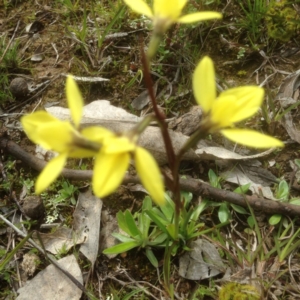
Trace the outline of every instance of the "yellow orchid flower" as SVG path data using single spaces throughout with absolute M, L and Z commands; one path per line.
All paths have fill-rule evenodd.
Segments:
M 79 131 L 79 127 L 82 115 L 83 101 L 79 90 L 74 80 L 69 76 L 66 83 L 66 94 L 73 124 L 67 121 L 62 121 L 52 116 L 43 110 L 20 118 L 24 130 L 30 140 L 48 150 L 56 151 L 60 154 L 50 161 L 45 167 L 37 179 L 35 189 L 38 194 L 42 192 L 58 177 L 64 166 L 68 157 L 80 158 L 96 156 L 93 178 L 93 189 L 95 194 L 100 197 L 106 196 L 113 192 L 121 183 L 129 164 L 131 156 L 134 158 L 136 169 L 144 186 L 149 192 L 154 200 L 161 206 L 164 202 L 164 187 L 159 168 L 156 162 L 150 153 L 146 150 L 137 146 L 132 140 L 125 136 L 118 136 L 114 133 L 104 128 L 93 126 L 85 128 Z
M 163 205 L 165 201 L 164 196 L 164 187 L 163 182 L 159 168 L 155 160 L 149 152 L 143 148 L 138 146 L 131 140 L 125 136 L 118 137 L 117 135 L 104 139 L 100 152 L 96 157 L 94 169 L 93 184 L 94 193 L 99 197 L 104 197 L 114 192 L 121 183 L 128 168 L 131 158 L 134 159 L 136 169 L 143 185 L 148 191 L 155 202 L 159 205 Z
M 234 128 L 234 124 L 250 117 L 258 111 L 262 103 L 264 95 L 264 90 L 256 86 L 249 86 L 233 88 L 223 92 L 217 97 L 216 91 L 214 66 L 212 60 L 206 56 L 200 62 L 196 68 L 193 77 L 193 90 L 197 102 L 202 108 L 205 115 L 202 123 L 205 129 L 209 132 L 214 132 L 219 131 L 227 138 L 235 142 L 248 146 L 259 148 L 281 147 L 285 146 L 282 142 L 275 138 L 249 129 L 240 129 Z
M 215 12 L 202 12 L 192 13 L 187 15 L 181 16 L 182 11 L 184 7 L 187 3 L 187 0 L 154 0 L 153 9 L 143 0 L 123 0 L 131 9 L 137 13 L 142 14 L 152 19 L 153 21 L 154 30 L 162 33 L 166 31 L 172 24 L 176 22 L 183 23 L 191 23 L 199 21 L 203 21 L 213 19 L 218 19 L 222 18 L 222 14 Z
M 104 128 L 94 127 L 85 128 L 80 133 L 78 129 L 82 115 L 83 101 L 79 90 L 75 82 L 72 77 L 68 76 L 66 84 L 66 92 L 68 104 L 71 113 L 71 117 L 74 125 L 67 121 L 62 121 L 52 116 L 48 113 L 44 111 L 39 111 L 21 118 L 21 122 L 24 130 L 30 140 L 48 150 L 58 151 L 59 155 L 50 161 L 43 170 L 37 179 L 35 189 L 38 194 L 45 190 L 59 175 L 65 164 L 68 157 L 80 158 L 93 156 L 97 153 L 100 146 L 94 150 L 90 150 L 90 148 L 83 145 L 78 145 L 78 141 L 85 141 L 90 144 L 94 142 L 100 143 L 104 137 L 112 135 L 112 133 Z
M 191 23 L 199 21 L 204 21 L 212 19 L 219 19 L 223 17 L 220 13 L 208 11 L 206 12 L 198 12 L 185 15 L 181 16 L 183 8 L 187 4 L 187 0 L 153 0 L 153 9 L 143 0 L 123 0 L 131 9 L 137 13 L 142 14 L 152 19 L 153 23 L 153 34 L 150 41 L 147 53 L 147 57 L 149 61 L 153 58 L 157 50 L 163 35 L 172 24 L 177 22 L 180 23 Z

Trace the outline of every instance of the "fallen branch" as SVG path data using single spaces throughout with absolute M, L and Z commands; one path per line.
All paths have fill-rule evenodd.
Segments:
M 261 211 L 268 214 L 280 214 L 292 216 L 300 216 L 300 206 L 280 202 L 253 195 L 252 196 L 246 195 L 242 195 L 229 191 L 215 188 L 205 183 L 195 179 L 180 179 L 180 186 L 182 190 L 188 191 L 203 198 L 207 198 L 219 202 L 224 201 L 245 207 L 249 205 L 254 209 Z M 22 148 L 12 141 L 5 137 L 0 137 L 0 149 L 1 149 L 9 153 L 29 166 L 37 171 L 41 171 L 45 166 L 48 163 L 39 159 L 25 151 Z M 92 177 L 93 171 L 79 170 L 68 169 L 64 168 L 61 174 L 64 178 L 72 180 L 90 180 Z M 124 184 L 129 183 L 140 183 L 139 177 L 135 176 L 126 175 L 123 181 Z

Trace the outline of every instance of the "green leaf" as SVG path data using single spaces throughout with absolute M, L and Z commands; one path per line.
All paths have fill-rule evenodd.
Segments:
M 278 214 L 276 214 L 272 215 L 269 219 L 269 223 L 270 225 L 274 225 L 278 224 L 281 220 L 282 219 L 282 215 Z
M 136 247 L 139 247 L 139 243 L 136 241 L 130 241 L 132 242 L 127 242 L 121 243 L 106 249 L 103 252 L 103 254 L 118 254 L 126 252 Z
M 180 247 L 179 243 L 177 243 L 177 244 L 173 246 L 171 253 L 172 256 L 175 256 L 176 255 L 178 250 Z
M 211 185 L 212 186 L 217 188 L 221 188 L 220 182 L 220 178 L 216 175 L 212 169 L 210 169 L 208 173 L 209 181 Z
M 253 229 L 255 225 L 255 221 L 252 215 L 247 218 L 247 222 L 250 228 Z
M 221 203 L 220 202 L 210 201 L 206 200 L 207 202 L 207 207 L 217 207 L 221 205 Z
M 125 216 L 122 211 L 119 211 L 116 216 L 117 216 L 117 220 L 119 228 L 121 229 L 129 235 L 131 235 L 130 230 L 128 228 L 125 218 Z
M 276 191 L 276 198 L 280 200 L 287 200 L 289 195 L 289 187 L 288 183 L 284 180 L 281 180 L 279 184 Z
M 152 220 L 160 229 L 162 231 L 167 234 L 168 234 L 168 232 L 166 228 L 166 227 L 168 224 L 168 222 L 167 222 L 161 218 L 156 214 L 152 211 L 154 210 L 148 210 L 150 211 L 146 211 L 146 212 Z
M 140 236 L 142 235 L 136 224 L 136 223 L 130 211 L 127 209 L 125 212 L 125 221 L 131 236 L 133 237 Z
M 234 204 L 230 204 L 233 209 L 237 212 L 241 214 L 248 214 L 248 213 L 244 207 Z
M 300 159 L 295 159 L 294 162 L 299 169 L 300 167 Z
M 235 189 L 234 192 L 240 194 L 245 194 L 249 189 L 251 185 L 251 183 L 249 183 L 244 185 L 243 185 Z
M 128 300 L 137 294 L 141 292 L 143 293 L 143 290 L 141 289 L 134 289 L 134 290 L 128 293 L 122 297 L 122 300 Z M 113 299 L 116 300 L 118 299 L 114 296 Z M 136 299 L 136 298 L 137 297 L 133 298 Z
M 125 10 L 126 10 L 126 6 L 124 5 L 120 5 L 120 7 L 119 7 L 111 21 L 105 26 L 105 30 L 104 31 L 101 35 L 101 38 L 99 35 L 98 42 L 98 48 L 101 49 L 106 36 L 111 30 L 113 27 L 123 15 Z
M 187 207 L 190 203 L 193 197 L 193 194 L 191 192 L 181 191 L 180 196 L 181 194 L 181 200 L 182 198 L 185 207 Z
M 175 224 L 169 224 L 166 228 L 170 237 L 174 240 L 178 239 L 177 238 L 175 235 L 175 230 L 176 232 L 175 228 Z
M 179 225 L 181 233 L 185 236 L 188 228 L 188 224 L 190 223 L 190 225 L 195 223 L 193 220 L 193 223 L 191 217 L 192 215 L 194 210 L 192 206 L 191 206 L 188 212 L 185 211 L 185 208 L 183 208 L 181 212 L 180 221 Z
M 169 236 L 165 233 L 163 232 L 159 232 L 161 233 L 154 238 L 154 239 L 149 242 L 148 243 L 149 246 L 157 246 L 161 245 L 165 242 L 168 237 Z
M 187 227 L 187 230 L 185 235 L 185 239 L 186 241 L 196 236 L 203 234 L 201 230 L 199 231 L 200 228 L 204 229 L 205 227 L 205 223 L 197 223 L 197 225 L 196 226 L 194 221 L 190 223 L 189 223 Z M 182 233 L 182 231 L 179 232 Z
M 158 262 L 152 250 L 148 248 L 146 248 L 146 255 L 149 260 L 154 267 L 157 268 L 158 268 Z
M 116 233 L 115 233 L 110 234 L 121 242 L 123 242 L 136 241 L 136 240 L 128 236 L 122 235 L 124 234 Z
M 299 205 L 300 205 L 300 199 L 299 198 L 295 198 L 290 200 L 290 204 Z
M 141 232 L 143 239 L 147 239 L 148 238 L 149 230 L 151 222 L 151 220 L 150 218 L 145 211 L 141 213 L 139 217 L 139 228 Z
M 146 196 L 143 201 L 142 210 L 143 211 L 148 210 L 152 208 L 152 199 L 148 196 Z
M 169 222 L 171 222 L 173 218 L 175 209 L 175 205 L 173 201 L 167 193 L 165 193 L 165 197 L 166 201 L 165 205 L 161 206 L 160 208 L 166 218 Z
M 163 271 L 163 275 L 164 283 L 170 296 L 171 296 L 171 299 L 174 299 L 174 287 L 170 280 L 170 270 L 171 260 L 171 256 L 173 249 L 176 245 L 174 242 L 170 247 L 168 246 L 166 247 L 164 255 Z
M 168 220 L 167 218 L 162 212 L 161 210 L 156 207 L 153 207 L 151 210 L 153 213 L 159 217 L 166 222 L 170 222 L 169 218 Z M 146 210 L 149 211 L 150 211 L 150 210 Z
M 221 223 L 227 222 L 231 216 L 230 212 L 228 208 L 227 203 L 222 203 L 219 208 L 218 213 L 218 217 Z
M 208 200 L 202 200 L 202 202 L 197 206 L 196 207 L 193 211 L 193 213 L 191 215 L 190 219 L 194 221 L 197 221 L 201 213 L 207 208 Z
M 4 260 L 1 261 L 0 266 L 0 271 L 4 271 L 3 270 L 8 263 L 12 260 L 14 256 L 26 243 L 28 239 L 30 239 L 32 234 L 30 233 L 17 244 L 13 250 L 8 253 Z

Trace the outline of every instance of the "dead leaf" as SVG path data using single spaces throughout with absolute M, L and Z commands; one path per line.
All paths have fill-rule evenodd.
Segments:
M 100 236 L 101 234 L 100 242 L 101 240 L 100 247 L 101 254 L 103 250 L 111 247 L 119 243 L 119 242 L 116 238 L 112 236 L 112 233 L 121 231 L 120 230 L 116 217 L 112 216 L 107 210 L 103 210 L 105 211 L 102 211 L 102 222 L 104 225 L 102 226 Z M 119 254 L 108 254 L 107 257 L 111 259 L 115 257 Z
M 91 83 L 98 82 L 108 81 L 110 80 L 105 78 L 99 77 L 90 77 L 76 76 L 68 74 L 61 74 L 64 76 L 71 76 L 74 80 L 84 82 L 93 82 Z
M 295 177 L 298 183 L 299 181 L 300 183 L 300 170 L 298 166 L 297 166 L 293 160 L 290 160 L 289 163 L 290 166 L 295 173 Z
M 189 136 L 198 128 L 202 117 L 202 111 L 200 107 L 198 106 L 193 106 L 188 113 L 185 114 L 175 119 L 170 121 L 168 125 L 170 129 L 177 131 Z
M 58 254 L 63 247 L 64 250 L 68 250 L 74 246 L 78 244 L 80 244 L 84 241 L 84 237 L 76 233 L 71 229 L 66 227 L 59 227 L 55 232 L 49 233 L 41 233 L 39 234 L 41 238 L 44 245 L 45 249 L 53 254 Z M 36 242 L 39 243 L 39 240 L 35 238 Z
M 207 160 L 248 160 L 257 158 L 265 156 L 269 154 L 274 151 L 274 147 L 266 151 L 254 155 L 244 156 L 221 147 L 203 147 L 205 148 L 198 149 L 194 152 L 199 156 L 200 159 Z
M 191 245 L 191 251 L 187 252 L 180 258 L 179 263 L 179 272 L 180 276 L 190 280 L 200 280 L 213 277 L 221 273 L 225 273 L 225 267 L 219 254 L 218 251 L 214 245 L 208 241 L 204 239 L 199 239 L 192 242 Z
M 290 137 L 292 139 L 298 143 L 300 143 L 300 130 L 299 126 L 297 126 L 298 121 L 297 119 L 295 123 L 293 120 L 293 118 L 291 112 L 289 112 L 285 114 L 282 119 L 281 122 L 283 126 L 286 130 Z
M 21 288 L 17 291 L 20 295 L 15 299 L 22 300 L 39 300 L 43 299 L 46 300 L 58 299 L 63 300 L 67 300 L 71 299 L 73 300 L 80 299 L 82 292 L 70 279 L 57 268 L 53 265 L 50 265 L 42 271 L 37 274 L 32 280 L 27 281 L 26 285 Z M 81 271 L 74 255 L 70 255 L 59 260 L 57 262 L 65 271 L 69 273 L 83 285 L 83 279 Z
M 93 266 L 95 262 L 98 254 L 99 243 L 100 227 L 101 214 L 102 204 L 102 200 L 94 196 L 90 190 L 86 192 L 79 194 L 77 205 L 73 215 L 74 219 L 73 224 L 74 229 L 78 234 L 81 233 L 81 239 L 85 239 L 80 248 L 80 250 L 91 262 Z
M 245 161 L 241 163 L 239 163 L 238 167 L 254 182 L 259 183 L 264 186 L 271 186 L 275 184 L 273 183 L 278 183 L 278 181 L 277 177 L 272 174 L 268 169 L 265 169 L 261 167 L 257 164 L 261 164 L 260 162 L 255 160 L 252 165 L 252 161 Z
M 162 137 L 160 128 L 156 127 L 148 127 L 141 135 L 138 141 L 139 145 L 149 150 L 155 158 L 160 165 L 166 164 L 167 162 L 165 147 Z M 179 133 L 169 130 L 169 133 L 175 153 L 178 154 L 180 150 L 188 139 L 189 137 L 178 132 Z M 192 161 L 198 161 L 199 159 L 197 155 L 195 154 L 194 150 L 190 149 L 184 155 L 182 159 Z
M 43 47 L 41 44 L 35 51 L 31 58 L 31 61 L 38 62 L 42 61 L 44 58 L 43 51 Z
M 259 183 L 252 181 L 246 173 L 247 168 L 243 168 L 243 170 L 237 167 L 233 168 L 221 173 L 220 175 L 228 182 L 230 182 L 238 185 L 239 186 L 244 185 L 249 183 L 251 184 L 249 189 L 254 193 L 258 195 L 262 195 L 264 197 L 268 199 L 274 199 L 273 193 L 270 187 L 268 186 L 264 186 L 260 183 Z M 259 169 L 263 170 L 262 168 Z M 260 180 L 257 181 L 260 182 Z
M 287 76 L 280 87 L 279 91 L 276 97 L 276 100 L 278 100 L 283 108 L 286 108 L 300 100 L 299 98 L 300 78 L 300 69 L 295 72 Z
M 142 110 L 150 101 L 150 99 L 149 95 L 148 90 L 145 90 L 137 96 L 132 102 L 131 105 L 134 109 L 138 110 Z M 157 82 L 156 82 L 153 87 L 154 96 L 156 96 L 157 90 L 158 85 Z
M 300 100 L 300 69 L 295 72 L 289 75 L 285 78 L 283 83 L 280 87 L 279 91 L 275 99 L 278 100 L 281 106 L 285 109 L 292 105 L 296 103 Z M 283 126 L 291 138 L 298 143 L 300 143 L 300 128 L 298 125 L 298 116 L 293 116 L 291 110 L 290 112 L 285 113 L 281 120 Z

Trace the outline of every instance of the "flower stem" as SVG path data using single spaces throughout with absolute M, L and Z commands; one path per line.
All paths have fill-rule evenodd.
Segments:
M 180 214 L 182 207 L 180 196 L 179 175 L 178 176 L 179 168 L 179 163 L 175 153 L 171 138 L 169 133 L 167 124 L 165 120 L 165 116 L 158 108 L 157 104 L 153 90 L 153 83 L 151 77 L 147 57 L 142 49 L 142 62 L 144 69 L 144 74 L 145 82 L 153 107 L 154 112 L 160 127 L 165 146 L 168 162 L 170 168 L 172 173 L 172 183 L 169 187 L 173 194 L 173 200 L 175 204 L 174 220 L 175 224 L 175 240 L 178 240 Z
M 151 62 L 152 59 L 156 53 L 160 43 L 162 39 L 162 34 L 153 32 L 153 34 L 150 41 L 148 48 L 147 54 L 148 62 Z
M 100 144 L 89 140 L 84 138 L 77 135 L 74 135 L 73 138 L 73 142 L 74 146 L 85 149 L 90 150 L 97 152 L 101 149 L 101 145 Z

